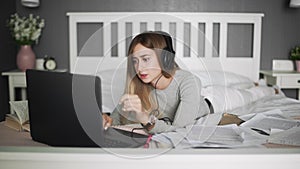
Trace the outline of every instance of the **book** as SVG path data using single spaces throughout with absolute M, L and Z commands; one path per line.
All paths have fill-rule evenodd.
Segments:
M 7 114 L 5 120 L 5 124 L 6 126 L 16 130 L 19 131 L 30 131 L 29 117 L 28 110 L 28 101 L 26 100 L 24 101 L 10 101 L 10 105 L 11 105 L 15 113 L 13 114 Z

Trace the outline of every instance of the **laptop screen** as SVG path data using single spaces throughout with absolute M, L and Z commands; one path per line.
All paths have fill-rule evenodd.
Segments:
M 103 130 L 102 127 L 101 104 L 101 83 L 99 77 L 84 75 L 77 75 L 66 72 L 54 72 L 48 71 L 28 70 L 26 71 L 27 89 L 27 93 L 29 108 L 29 113 L 31 133 L 32 138 L 37 141 L 43 142 L 50 145 L 65 146 L 97 146 L 94 142 L 100 142 L 103 137 L 99 131 Z M 85 131 L 88 131 L 94 137 L 93 140 L 88 137 Z
M 59 72 L 35 70 L 26 70 L 27 90 L 27 94 L 29 109 L 29 115 L 31 135 L 33 140 L 54 146 L 91 147 L 109 147 L 113 146 L 105 142 L 108 140 L 110 144 L 114 140 L 119 142 L 113 145 L 115 147 L 138 147 L 144 144 L 147 140 L 147 136 L 142 136 L 128 132 L 121 132 L 114 129 L 104 130 L 102 122 L 102 113 L 101 109 L 102 105 L 101 86 L 101 80 L 98 76 L 72 74 L 67 72 Z

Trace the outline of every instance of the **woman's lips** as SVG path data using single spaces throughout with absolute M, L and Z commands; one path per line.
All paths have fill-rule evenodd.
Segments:
M 140 78 L 142 79 L 146 79 L 148 75 L 146 74 L 140 74 Z

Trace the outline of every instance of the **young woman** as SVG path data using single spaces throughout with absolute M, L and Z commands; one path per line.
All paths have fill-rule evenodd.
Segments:
M 144 128 L 150 133 L 158 133 L 172 131 L 177 128 L 192 124 L 201 117 L 209 113 L 209 109 L 201 94 L 201 81 L 191 73 L 179 68 L 174 59 L 175 55 L 172 45 L 172 40 L 168 33 L 155 31 L 156 32 L 145 32 L 138 35 L 131 42 L 128 53 L 127 73 L 127 77 L 125 93 L 121 98 L 119 104 L 110 117 L 106 115 L 103 116 L 104 122 L 106 126 L 121 124 L 136 123 L 141 123 Z

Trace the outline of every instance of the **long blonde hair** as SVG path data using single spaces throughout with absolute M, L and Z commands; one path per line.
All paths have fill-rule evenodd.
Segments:
M 123 91 L 127 94 L 134 94 L 138 95 L 141 100 L 142 107 L 148 112 L 151 112 L 152 110 L 157 108 L 157 103 L 155 100 L 155 98 L 151 97 L 151 91 L 153 90 L 153 86 L 152 86 L 141 81 L 141 80 L 138 76 L 132 61 L 133 57 L 132 56 L 134 49 L 136 45 L 140 44 L 147 48 L 152 49 L 154 50 L 157 56 L 158 57 L 160 57 L 161 52 L 167 45 L 164 36 L 166 36 L 167 35 L 162 35 L 161 32 L 155 32 L 149 31 L 140 34 L 135 37 L 131 42 L 130 47 L 129 45 L 127 64 L 127 74 L 125 91 Z M 170 78 L 175 72 L 175 71 L 178 67 L 176 63 L 175 63 L 173 68 L 170 72 L 166 72 L 162 69 L 162 73 L 166 78 Z M 121 123 L 128 123 L 128 120 L 124 118 L 121 118 Z M 160 67 L 162 67 L 161 59 L 158 58 L 159 63 Z M 162 49 L 160 50 L 155 50 L 157 49 Z

